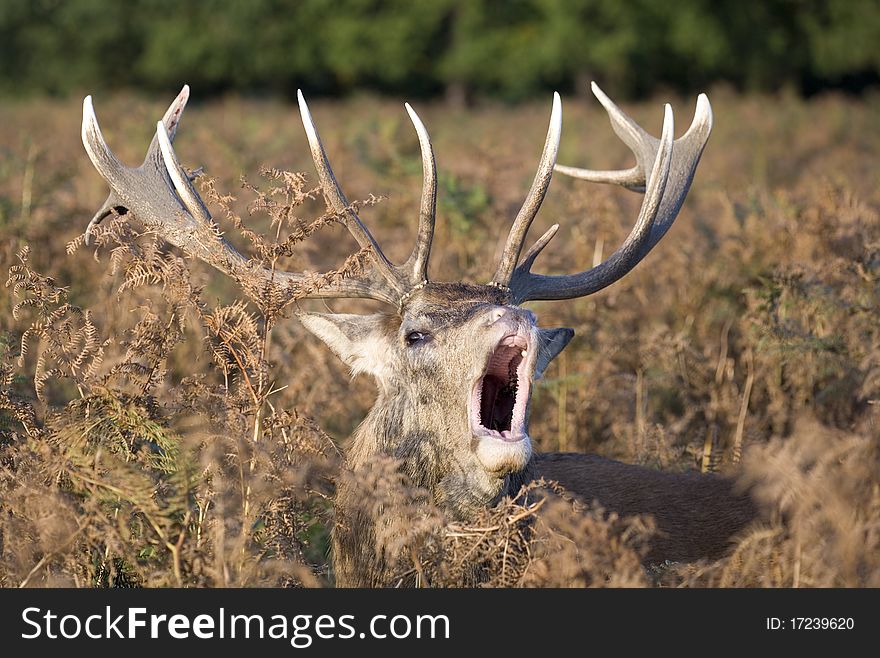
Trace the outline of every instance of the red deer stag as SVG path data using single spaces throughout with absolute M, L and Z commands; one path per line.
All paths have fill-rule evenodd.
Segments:
M 310 292 L 307 297 L 373 299 L 389 305 L 389 311 L 366 315 L 299 312 L 299 320 L 345 362 L 353 372 L 371 374 L 378 386 L 378 399 L 351 439 L 349 467 L 356 470 L 380 452 L 398 457 L 406 474 L 454 518 L 467 519 L 473 512 L 517 492 L 522 484 L 540 477 L 556 481 L 586 501 L 598 500 L 605 508 L 623 514 L 653 514 L 659 529 L 648 559 L 690 560 L 722 554 L 732 536 L 755 516 L 754 504 L 727 479 L 711 475 L 666 473 L 585 454 L 559 453 L 533 454 L 528 429 L 532 384 L 574 336 L 571 328 L 539 329 L 535 314 L 520 305 L 531 300 L 565 300 L 590 295 L 617 281 L 639 263 L 667 232 L 681 208 L 712 127 L 711 107 L 705 95 L 699 95 L 693 124 L 681 138 L 673 140 L 673 110 L 666 104 L 661 139 L 651 137 L 594 85 L 592 89 L 609 114 L 613 129 L 635 154 L 637 166 L 627 171 L 591 171 L 557 167 L 561 171 L 590 181 L 614 183 L 645 194 L 635 226 L 622 245 L 602 263 L 580 273 L 556 276 L 532 273 L 533 263 L 559 228 L 556 224 L 522 255 L 526 234 L 545 197 L 555 165 L 561 130 L 561 101 L 554 95 L 549 128 L 535 179 L 510 231 L 497 268 L 489 284 L 429 281 L 428 267 L 435 222 L 436 198 L 435 160 L 427 130 L 411 107 L 405 105 L 420 142 L 424 176 L 416 243 L 407 261 L 400 265 L 390 262 L 337 183 L 305 100 L 299 93 L 299 107 L 323 194 L 361 247 L 370 247 L 371 267 L 365 273 Z M 130 169 L 116 158 L 103 139 L 89 97 L 85 98 L 82 137 L 91 161 L 112 190 L 85 232 L 113 211 L 128 214 L 191 257 L 200 259 L 233 278 L 247 295 L 258 295 L 268 288 L 291 299 L 306 291 L 309 279 L 305 273 L 268 271 L 241 254 L 223 238 L 171 146 L 190 91 L 185 86 L 161 120 L 142 166 Z M 371 523 L 360 512 L 355 495 L 343 482 L 337 491 L 337 522 L 332 544 L 339 585 L 371 585 L 381 582 L 382 558 L 375 554 Z

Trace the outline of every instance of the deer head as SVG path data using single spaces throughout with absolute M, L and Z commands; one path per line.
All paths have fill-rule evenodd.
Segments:
M 387 304 L 387 312 L 365 315 L 299 312 L 299 319 L 356 373 L 370 374 L 380 388 L 377 402 L 355 435 L 349 455 L 352 468 L 363 464 L 373 453 L 384 452 L 398 457 L 414 482 L 428 489 L 435 501 L 460 517 L 495 500 L 515 485 L 533 456 L 527 427 L 532 385 L 573 336 L 572 329 L 539 329 L 535 314 L 521 306 L 531 300 L 565 300 L 592 294 L 622 277 L 647 255 L 671 226 L 685 198 L 711 129 L 712 113 L 705 95 L 699 97 L 693 123 L 684 136 L 673 141 L 673 110 L 666 104 L 661 139 L 653 138 L 629 118 L 594 84 L 594 93 L 607 110 L 614 130 L 636 155 L 636 167 L 625 171 L 595 171 L 558 167 L 559 171 L 593 181 L 614 183 L 646 194 L 634 227 L 625 241 L 606 261 L 583 272 L 565 275 L 541 275 L 530 271 L 536 259 L 560 227 L 556 224 L 522 255 L 526 235 L 549 187 L 559 145 L 562 115 L 560 97 L 554 96 L 549 128 L 533 185 L 511 228 L 498 266 L 488 284 L 433 282 L 427 276 L 437 207 L 435 159 L 427 131 L 409 104 L 406 109 L 419 137 L 424 173 L 416 245 L 403 265 L 390 262 L 338 185 L 303 95 L 298 95 L 299 107 L 323 194 L 361 247 L 369 248 L 373 265 L 366 273 L 312 291 L 307 273 L 268 271 L 248 260 L 224 240 L 171 146 L 189 91 L 185 86 L 161 120 L 142 166 L 133 169 L 120 163 L 103 140 L 89 97 L 85 98 L 82 137 L 90 159 L 111 188 L 111 195 L 89 224 L 86 233 L 113 210 L 130 215 L 191 256 L 203 260 L 236 280 L 247 294 L 256 295 L 268 288 L 290 298 L 369 298 Z

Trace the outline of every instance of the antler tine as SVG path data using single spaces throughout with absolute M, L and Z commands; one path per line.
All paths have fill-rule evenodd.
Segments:
M 617 184 L 638 192 L 645 192 L 647 172 L 656 157 L 659 141 L 645 131 L 619 108 L 601 89 L 595 82 L 591 82 L 591 90 L 606 110 L 609 116 L 614 131 L 618 136 L 633 152 L 637 161 L 636 166 L 628 170 L 614 171 L 590 170 L 560 165 L 556 165 L 556 171 L 574 177 L 590 181 Z
M 83 101 L 83 118 L 81 134 L 83 143 L 90 160 L 94 166 L 115 192 L 125 186 L 131 176 L 131 169 L 121 163 L 106 143 L 98 123 L 93 106 L 92 98 L 89 94 Z
M 510 286 L 513 303 L 521 303 L 528 300 L 549 299 L 568 299 L 589 295 L 609 285 L 630 271 L 645 256 L 653 238 L 653 230 L 661 219 L 661 210 L 667 197 L 668 181 L 672 180 L 671 169 L 673 154 L 674 119 L 671 107 L 667 104 L 664 109 L 664 119 L 662 136 L 658 143 L 658 151 L 649 178 L 646 192 L 636 224 L 623 244 L 604 262 L 584 272 L 576 274 L 557 276 L 532 275 L 530 268 L 535 256 L 535 248 L 531 249 L 530 255 L 514 273 Z M 543 237 L 536 246 L 543 247 Z
M 194 187 L 190 178 L 180 164 L 172 147 L 170 134 L 164 121 L 158 121 L 156 134 L 166 171 L 170 177 L 176 191 L 187 210 L 195 220 L 202 224 L 214 227 L 214 223 L 209 211 Z
M 182 88 L 178 95 L 166 111 L 163 117 L 162 121 L 167 131 L 169 139 L 172 143 L 176 135 L 178 127 L 190 95 L 190 87 L 186 83 Z
M 533 263 L 550 241 L 556 234 L 559 228 L 559 224 L 554 224 L 545 232 L 525 254 L 521 263 L 517 269 L 523 269 L 529 271 Z
M 520 256 L 527 233 L 534 218 L 539 210 L 551 181 L 554 166 L 556 162 L 561 135 L 562 117 L 561 99 L 558 93 L 554 92 L 553 104 L 548 131 L 538 169 L 526 199 L 512 225 L 498 266 L 490 284 L 501 287 L 508 287 L 513 273 Z
M 410 279 L 413 285 L 417 285 L 428 280 L 427 272 L 435 227 L 436 215 L 437 187 L 437 177 L 434 153 L 428 132 L 423 123 L 408 102 L 405 107 L 418 135 L 423 168 L 423 181 L 419 217 L 419 224 L 416 243 L 411 254 L 403 268 L 410 274 Z
M 313 160 L 322 189 L 334 211 L 342 215 L 346 226 L 361 247 L 368 247 L 372 249 L 375 268 L 380 272 L 389 285 L 395 289 L 401 298 L 409 289 L 409 282 L 404 280 L 400 273 L 384 254 L 382 249 L 348 202 L 335 177 L 309 109 L 302 93 L 299 89 L 297 96 L 301 117 L 308 139 Z
M 220 235 L 207 208 L 192 183 L 191 178 L 181 166 L 171 144 L 189 93 L 189 87 L 185 87 L 161 120 L 142 166 L 137 168 L 125 167 L 112 153 L 103 138 L 89 96 L 84 100 L 83 140 L 87 153 L 98 171 L 111 187 L 111 194 L 104 206 L 119 205 L 151 230 L 190 256 L 204 261 L 237 281 L 249 296 L 260 297 L 268 288 L 289 299 L 309 297 L 322 298 L 368 298 L 395 305 L 399 303 L 400 292 L 373 270 L 362 276 L 349 278 L 314 289 L 319 277 L 305 273 L 270 270 L 249 260 Z

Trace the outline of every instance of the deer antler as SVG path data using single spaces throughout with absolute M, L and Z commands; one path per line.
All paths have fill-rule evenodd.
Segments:
M 374 266 L 365 274 L 314 289 L 315 277 L 306 273 L 270 270 L 246 258 L 222 237 L 207 208 L 192 183 L 193 179 L 181 166 L 171 145 L 189 95 L 189 87 L 185 85 L 160 122 L 143 163 L 137 168 L 127 167 L 118 160 L 104 140 L 94 112 L 91 96 L 84 98 L 82 134 L 83 143 L 92 163 L 111 188 L 112 192 L 86 228 L 86 240 L 95 226 L 115 209 L 122 214 L 129 212 L 147 227 L 189 255 L 204 261 L 237 281 L 249 295 L 259 295 L 267 286 L 290 298 L 368 298 L 399 306 L 411 290 L 425 282 L 435 219 L 436 180 L 433 154 L 427 132 L 415 112 L 407 104 L 407 110 L 419 136 L 425 178 L 417 243 L 407 263 L 401 267 L 390 264 L 376 241 L 346 199 L 336 180 L 302 94 L 298 93 L 300 111 L 323 192 L 332 209 L 341 216 L 345 225 L 360 245 L 370 249 Z
M 554 94 L 550 123 L 538 169 L 530 190 L 512 226 L 491 285 L 509 290 L 509 301 L 515 305 L 530 300 L 568 299 L 592 294 L 624 276 L 658 243 L 673 223 L 688 192 L 696 168 L 712 128 L 712 112 L 706 95 L 700 94 L 691 128 L 680 139 L 673 141 L 673 113 L 666 104 L 661 139 L 653 138 L 617 107 L 594 83 L 591 89 L 608 112 L 614 130 L 636 155 L 636 167 L 621 171 L 595 171 L 555 165 L 561 133 L 562 110 L 559 95 Z M 169 242 L 234 278 L 248 294 L 257 295 L 268 286 L 290 297 L 356 297 L 374 299 L 401 307 L 413 291 L 425 285 L 435 224 L 437 183 L 434 156 L 427 130 L 408 103 L 406 109 L 418 135 L 424 175 L 417 240 L 409 258 L 402 266 L 392 264 L 340 189 L 302 93 L 298 93 L 299 108 L 324 196 L 362 248 L 369 248 L 374 266 L 366 273 L 315 289 L 315 276 L 299 272 L 271 271 L 247 259 L 223 238 L 173 150 L 172 144 L 190 89 L 185 85 L 160 122 L 143 163 L 137 168 L 127 167 L 116 158 L 103 139 L 89 96 L 84 101 L 83 142 L 93 164 L 112 189 L 110 195 L 86 228 L 86 240 L 95 225 L 112 212 L 130 213 Z M 596 182 L 614 183 L 646 194 L 637 220 L 628 238 L 607 260 L 589 270 L 575 274 L 550 276 L 531 273 L 533 262 L 559 229 L 554 224 L 519 261 L 525 238 L 546 194 L 554 168 L 563 173 Z
M 712 110 L 705 93 L 699 95 L 692 125 L 682 137 L 673 142 L 673 115 L 670 105 L 665 105 L 663 129 L 659 140 L 651 136 L 623 112 L 593 82 L 592 90 L 608 113 L 614 130 L 633 152 L 637 162 L 636 167 L 621 171 L 595 171 L 555 165 L 555 169 L 562 173 L 595 182 L 614 183 L 646 194 L 638 218 L 630 234 L 621 246 L 605 261 L 586 271 L 570 275 L 550 276 L 531 273 L 531 268 L 536 258 L 558 229 L 558 224 L 551 227 L 526 254 L 515 269 L 510 268 L 511 254 L 519 255 L 530 220 L 520 221 L 526 206 L 515 221 L 493 284 L 510 288 L 511 303 L 517 304 L 530 300 L 555 300 L 576 298 L 594 293 L 618 280 L 638 264 L 666 233 L 676 218 L 689 189 L 698 163 L 712 128 Z M 540 189 L 534 184 L 527 205 L 539 206 L 550 179 Z M 551 135 L 554 131 L 554 118 L 551 127 L 536 183 L 546 166 Z M 515 230 L 523 225 L 526 230 Z

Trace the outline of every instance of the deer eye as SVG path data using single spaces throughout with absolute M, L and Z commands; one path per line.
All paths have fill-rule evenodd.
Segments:
M 429 334 L 417 331 L 412 331 L 407 334 L 405 338 L 406 343 L 409 347 L 425 341 L 428 337 L 429 339 Z

